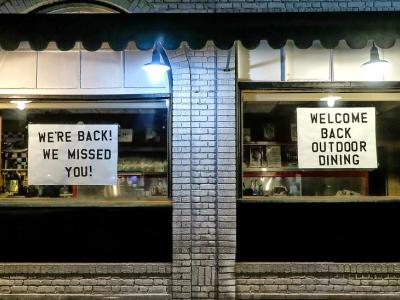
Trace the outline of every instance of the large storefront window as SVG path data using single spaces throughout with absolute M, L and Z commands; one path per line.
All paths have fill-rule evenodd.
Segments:
M 161 204 L 168 201 L 168 110 L 165 99 L 155 101 L 150 99 L 145 102 L 130 101 L 126 102 L 66 102 L 30 103 L 25 110 L 18 110 L 5 103 L 0 111 L 2 140 L 1 147 L 1 199 L 5 201 L 41 203 L 75 205 L 73 204 L 126 205 L 142 203 L 146 204 Z M 117 153 L 113 150 L 103 149 L 93 152 L 90 168 L 99 164 L 107 166 L 109 156 L 114 155 L 118 158 L 116 163 L 117 177 L 114 184 L 109 185 L 65 184 L 55 184 L 49 179 L 49 184 L 29 185 L 28 168 L 28 146 L 38 145 L 28 139 L 28 125 L 39 125 L 38 128 L 54 128 L 54 135 L 50 135 L 50 142 L 58 137 L 65 142 L 66 136 L 59 136 L 56 129 L 75 124 L 100 126 L 107 125 L 117 125 L 118 134 Z M 76 159 L 78 154 L 89 159 L 90 148 L 95 139 L 102 139 L 101 130 L 98 137 L 90 136 L 80 139 L 88 146 L 82 151 L 82 147 L 73 141 L 69 143 L 70 150 L 77 153 L 68 155 L 71 160 Z M 29 177 L 41 177 L 37 172 L 54 176 L 44 165 L 30 171 Z M 77 170 L 74 176 L 107 176 L 102 174 L 90 173 L 92 169 Z M 107 141 L 107 136 L 103 142 L 105 149 L 111 141 Z M 68 171 L 69 176 L 73 176 L 73 168 Z M 43 148 L 43 156 L 47 150 Z M 79 177 L 75 181 L 80 182 Z
M 241 132 L 240 153 L 242 159 L 238 164 L 240 185 L 237 215 L 237 261 L 316 262 L 386 262 L 399 260 L 399 248 L 391 237 L 396 234 L 396 214 L 399 209 L 400 183 L 399 141 L 400 129 L 398 118 L 400 111 L 400 96 L 394 88 L 388 93 L 377 91 L 378 83 L 346 83 L 338 84 L 340 91 L 334 90 L 332 83 L 306 83 L 283 83 L 273 90 L 274 84 L 269 85 L 270 89 L 257 87 L 253 90 L 242 90 L 239 119 Z M 301 139 L 308 136 L 308 148 L 301 148 Z M 327 96 L 342 97 L 332 103 L 325 100 Z M 307 169 L 300 166 L 302 154 Z M 255 238 L 255 232 L 262 232 Z M 364 153 L 369 155 L 365 161 Z M 352 84 L 358 88 L 349 88 Z M 313 169 L 311 163 L 317 163 Z
M 168 195 L 169 125 L 168 96 L 151 97 L 138 95 L 139 99 L 131 100 L 50 101 L 46 98 L 34 100 L 21 111 L 8 101 L 0 102 L 1 138 L 0 225 L 3 229 L 3 245 L 0 255 L 0 262 L 166 262 L 171 261 L 172 237 L 172 208 Z M 69 149 L 69 159 L 65 159 Z M 116 183 L 105 184 L 109 180 Z
M 242 95 L 241 110 L 241 145 L 242 167 L 240 197 L 245 200 L 259 199 L 268 201 L 273 200 L 294 199 L 323 201 L 361 199 L 370 200 L 377 196 L 389 198 L 400 195 L 400 186 L 399 182 L 400 170 L 399 156 L 400 152 L 399 141 L 400 128 L 397 120 L 400 110 L 400 104 L 394 94 L 376 93 L 320 93 L 316 92 L 304 93 L 272 93 L 256 91 L 243 91 Z M 322 108 L 323 117 L 341 107 L 345 115 L 337 115 L 351 118 L 353 110 L 357 112 L 353 120 L 343 120 L 340 130 L 334 120 L 323 119 L 327 124 L 324 132 L 319 129 L 319 136 L 314 142 L 310 141 L 310 149 L 298 150 L 298 134 L 305 134 L 298 127 L 302 121 L 297 119 L 298 108 Z M 375 110 L 375 122 L 366 136 L 367 139 L 376 140 L 376 148 L 370 142 L 355 137 L 356 132 L 366 124 L 356 116 L 362 116 L 358 111 L 371 108 Z M 318 167 L 302 168 L 299 164 L 299 151 L 312 153 L 318 152 Z M 376 150 L 376 158 L 371 158 L 366 164 L 359 161 L 359 156 L 368 151 L 373 154 Z M 334 94 L 341 99 L 330 103 L 323 98 Z M 374 160 L 378 164 L 373 168 Z

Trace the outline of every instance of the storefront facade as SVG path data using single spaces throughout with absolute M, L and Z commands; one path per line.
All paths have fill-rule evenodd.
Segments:
M 71 49 L 69 41 L 58 42 L 58 47 L 66 47 L 69 51 L 62 53 L 78 53 L 74 73 L 57 82 L 54 69 L 64 58 L 54 58 L 43 49 L 33 54 L 36 59 L 33 83 L 24 77 L 31 86 L 11 86 L 23 80 L 3 76 L 4 110 L 13 110 L 8 94 L 18 98 L 33 97 L 26 110 L 42 109 L 50 111 L 55 99 L 63 102 L 63 108 L 72 111 L 96 108 L 100 113 L 127 110 L 151 113 L 168 106 L 167 121 L 159 124 L 168 128 L 163 146 L 170 157 L 167 164 L 168 182 L 164 183 L 166 200 L 160 204 L 153 200 L 118 202 L 102 201 L 81 207 L 78 201 L 71 205 L 71 201 L 44 203 L 28 201 L 17 205 L 13 199 L 4 201 L 5 220 L 22 209 L 34 208 L 53 214 L 56 230 L 45 233 L 48 240 L 58 236 L 54 243 L 57 250 L 61 248 L 64 234 L 70 245 L 84 242 L 85 233 L 77 240 L 73 233 L 85 229 L 77 227 L 67 232 L 60 231 L 71 216 L 76 223 L 86 227 L 89 222 L 79 221 L 90 214 L 92 222 L 109 219 L 117 225 L 107 229 L 108 223 L 99 230 L 83 232 L 96 237 L 88 241 L 98 240 L 91 249 L 85 242 L 82 251 L 87 255 L 66 257 L 64 251 L 53 257 L 45 256 L 32 262 L 32 247 L 26 245 L 25 257 L 16 255 L 1 264 L 2 279 L 0 291 L 4 297 L 80 296 L 164 299 L 206 299 L 291 298 L 354 297 L 359 299 L 398 296 L 398 260 L 395 242 L 378 247 L 395 232 L 395 222 L 375 227 L 370 243 L 359 246 L 381 251 L 376 255 L 347 253 L 341 243 L 353 242 L 350 248 L 356 246 L 356 234 L 336 235 L 373 217 L 381 224 L 384 219 L 373 214 L 392 212 L 395 219 L 396 201 L 388 206 L 368 199 L 361 199 L 358 207 L 352 197 L 339 201 L 331 197 L 327 199 L 279 198 L 258 194 L 248 200 L 244 192 L 255 178 L 251 177 L 249 182 L 243 179 L 244 150 L 243 101 L 260 98 L 261 110 L 251 109 L 246 113 L 268 112 L 267 103 L 298 101 L 298 97 L 308 93 L 362 93 L 355 101 L 361 101 L 366 94 L 380 93 L 381 101 L 396 101 L 396 96 L 386 97 L 397 88 L 396 84 L 358 83 L 353 69 L 332 68 L 329 51 L 315 46 L 299 54 L 295 48 L 279 50 L 280 39 L 269 41 L 278 51 L 262 45 L 254 50 L 246 50 L 238 44 L 230 46 L 229 40 L 215 38 L 215 43 L 179 36 L 190 45 L 181 44 L 178 38 L 164 43 L 171 65 L 173 81 L 156 86 L 146 85 L 145 81 L 135 81 L 145 75 L 134 73 L 150 55 L 134 60 L 144 52 L 128 46 L 122 53 L 98 47 L 97 41 L 83 41 L 83 48 Z M 236 2 L 225 9 L 220 3 L 194 5 L 193 12 L 205 10 L 209 12 L 234 9 Z M 335 226 L 322 220 L 334 221 L 332 210 L 338 213 L 346 211 L 348 216 L 342 216 L 342 226 Z M 157 10 L 186 10 L 178 4 L 161 4 Z M 136 3 L 116 5 L 152 11 L 152 6 Z M 102 245 L 111 248 L 100 256 L 90 255 L 91 250 Z M 312 36 L 296 45 L 307 49 L 316 37 Z M 355 39 L 354 43 L 364 49 L 364 57 L 370 47 Z M 243 44 L 250 48 L 256 47 L 251 37 Z M 282 10 L 291 10 L 289 4 L 275 3 Z M 249 141 L 257 141 L 254 136 L 258 126 L 256 121 Z M 144 38 L 140 49 L 151 49 L 153 41 L 147 46 Z M 12 3 L 6 2 L 1 9 L 11 11 Z M 391 42 L 384 39 L 377 43 L 384 48 Z M 373 240 L 380 231 L 387 231 L 380 240 Z M 365 241 L 371 228 L 366 225 L 367 231 L 359 241 Z M 390 247 L 392 251 L 390 259 L 383 256 Z M 305 222 L 296 213 L 301 212 L 310 222 Z M 278 225 L 286 215 L 292 220 Z M 272 3 L 266 3 L 265 10 L 274 9 Z M 273 91 L 282 98 L 268 98 Z M 111 48 L 121 50 L 117 40 Z M 356 218 L 360 208 L 365 218 Z M 19 225 L 15 219 L 4 225 Z M 396 49 L 393 53 L 390 61 L 395 63 Z M 109 107 L 95 107 L 104 101 Z M 302 242 L 309 246 L 300 252 Z M 375 194 L 379 196 L 397 196 L 393 194 Z M 21 12 L 31 11 L 30 7 L 24 7 Z M 312 219 L 313 214 L 319 215 L 319 220 Z M 64 64 L 69 68 L 73 59 Z M 315 68 L 310 67 L 310 61 L 316 64 Z M 60 55 L 55 47 L 53 55 Z M 97 51 L 87 53 L 84 48 Z M 19 69 L 10 64 L 10 70 Z M 391 80 L 398 81 L 396 73 Z M 331 231 L 325 236 L 324 228 Z M 123 220 L 136 220 L 133 224 Z M 321 9 L 325 2 L 318 2 Z M 317 227 L 323 228 L 310 234 Z M 19 51 L 12 49 L 13 56 Z M 304 98 L 313 103 L 315 99 Z M 26 68 L 26 63 L 18 68 Z

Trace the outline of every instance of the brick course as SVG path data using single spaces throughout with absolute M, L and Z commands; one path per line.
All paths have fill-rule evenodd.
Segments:
M 208 0 L 204 1 L 200 0 L 194 1 L 170 0 L 108 0 L 107 2 L 123 10 L 130 12 L 138 12 L 142 13 L 151 12 L 192 12 L 203 13 L 226 12 L 280 12 L 329 11 L 387 11 L 398 10 L 400 5 L 399 0 L 387 1 L 368 1 L 364 0 L 352 1 L 345 0 L 331 1 L 327 0 L 323 1 L 319 0 L 288 0 L 284 1 L 268 0 L 247 0 L 243 1 L 237 0 L 214 1 Z M 37 0 L 6 0 L 0 2 L 0 13 L 24 13 L 46 4 L 58 2 L 62 0 L 47 0 L 43 1 Z
M 1 298 L 15 294 L 22 295 L 26 295 L 30 297 L 44 295 L 104 295 L 140 295 L 144 298 L 157 299 L 169 299 L 171 292 L 171 265 L 166 263 L 163 264 L 148 263 L 144 264 L 0 264 L 0 292 Z
M 384 299 L 398 299 L 400 296 L 400 265 L 397 263 L 366 263 L 237 263 L 236 270 L 237 299 L 277 299 L 281 298 L 290 299 L 295 299 L 301 296 L 302 299 L 374 299 L 381 297 Z

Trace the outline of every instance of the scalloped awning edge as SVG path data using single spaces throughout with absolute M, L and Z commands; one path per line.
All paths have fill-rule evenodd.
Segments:
M 55 42 L 60 50 L 71 50 L 77 42 L 81 42 L 84 48 L 90 51 L 97 51 L 105 41 L 112 49 L 118 51 L 126 49 L 129 42 L 135 42 L 137 47 L 142 50 L 147 50 L 152 48 L 155 41 L 159 41 L 166 49 L 171 50 L 177 49 L 183 42 L 187 42 L 192 49 L 200 49 L 204 47 L 207 41 L 213 41 L 216 46 L 221 49 L 228 49 L 232 47 L 235 41 L 241 41 L 244 46 L 249 49 L 255 48 L 261 40 L 267 40 L 271 48 L 280 48 L 284 46 L 287 40 L 293 40 L 296 46 L 303 49 L 311 47 L 314 41 L 320 41 L 322 46 L 330 49 L 336 47 L 340 40 L 345 40 L 351 48 L 364 48 L 369 41 L 374 41 L 380 48 L 388 48 L 393 46 L 396 39 L 400 38 L 400 12 L 324 12 L 319 13 L 247 13 L 201 14 L 78 14 L 55 15 L 31 14 L 26 15 L 16 14 L 3 14 L 0 19 L 0 48 L 11 51 L 18 48 L 20 42 L 29 42 L 33 50 L 45 50 L 50 42 Z

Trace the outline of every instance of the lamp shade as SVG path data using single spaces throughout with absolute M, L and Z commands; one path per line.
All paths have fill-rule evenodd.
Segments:
M 30 100 L 11 100 L 10 103 L 15 104 L 17 108 L 17 109 L 22 110 L 24 110 L 26 106 L 26 104 L 33 102 Z
M 364 75 L 367 79 L 374 80 L 383 80 L 386 73 L 389 68 L 389 62 L 385 60 L 380 59 L 379 54 L 377 47 L 376 47 L 374 43 L 370 51 L 370 60 L 367 62 L 361 65 L 362 73 L 363 71 Z
M 145 65 L 141 68 L 147 72 L 153 73 L 154 72 L 160 73 L 161 72 L 166 72 L 171 69 L 170 68 L 169 66 L 162 62 L 161 61 L 161 55 L 157 47 L 155 47 L 152 53 L 152 59 L 150 63 L 145 64 Z

